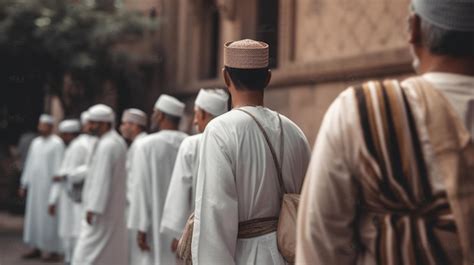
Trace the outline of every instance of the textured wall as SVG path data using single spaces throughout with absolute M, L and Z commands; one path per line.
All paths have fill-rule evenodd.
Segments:
M 410 0 L 296 0 L 296 62 L 307 62 L 322 61 L 353 56 L 370 53 L 383 51 L 395 48 L 406 47 L 406 33 L 407 25 L 406 20 Z

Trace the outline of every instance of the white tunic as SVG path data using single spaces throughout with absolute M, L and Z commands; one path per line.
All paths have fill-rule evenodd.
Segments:
M 132 178 L 134 178 L 136 191 L 130 205 L 130 213 L 128 223 L 128 228 L 147 232 L 147 238 L 152 250 L 154 264 L 166 265 L 175 263 L 175 256 L 171 251 L 172 236 L 164 233 L 160 233 L 160 228 L 162 216 L 162 212 L 173 168 L 180 144 L 188 136 L 184 133 L 177 131 L 164 130 L 147 136 L 137 142 L 137 146 L 134 155 L 134 161 L 132 165 Z
M 148 253 L 144 252 L 140 250 L 137 244 L 137 231 L 129 229 L 128 233 L 129 255 L 129 265 L 142 265 L 151 264 L 151 258 Z M 144 131 L 136 136 L 134 140 L 130 146 L 127 152 L 127 160 L 126 164 L 127 172 L 127 199 L 126 220 L 128 219 L 129 207 L 133 192 L 135 191 L 133 178 L 131 176 L 131 170 L 133 161 L 134 151 L 135 150 L 137 141 L 147 135 Z
M 193 264 L 284 264 L 284 260 L 278 251 L 275 232 L 255 238 L 245 239 L 237 239 L 239 222 L 266 217 L 278 217 L 281 203 L 280 189 L 274 162 L 263 135 L 253 120 L 246 114 L 237 110 L 233 110 L 216 118 L 209 123 L 203 135 L 199 157 L 200 161 L 197 186 L 194 230 L 192 244 Z M 292 121 L 281 115 L 284 133 L 284 156 L 282 166 L 285 187 L 288 192 L 299 192 L 310 157 L 310 149 L 303 133 Z M 277 113 L 263 107 L 245 107 L 244 109 L 252 113 L 262 123 L 278 155 L 280 152 L 280 128 Z
M 371 243 L 365 246 L 366 251 L 358 253 L 353 246 L 356 236 L 363 243 L 371 242 L 372 238 L 377 234 L 369 214 L 357 212 L 356 204 L 358 200 L 357 185 L 352 179 L 358 172 L 358 157 L 361 152 L 366 152 L 358 115 L 357 104 L 353 90 L 345 90 L 332 104 L 325 116 L 316 141 L 314 151 L 308 171 L 299 207 L 298 220 L 297 264 L 376 264 L 376 258 L 371 249 L 376 245 Z M 422 76 L 437 89 L 443 92 L 466 125 L 474 124 L 474 108 L 469 106 L 474 104 L 474 77 L 443 73 L 430 73 Z M 430 173 L 430 183 L 434 191 L 445 190 L 443 178 L 437 172 L 433 157 L 425 156 L 426 164 Z M 424 152 L 430 150 L 431 146 L 429 141 L 422 141 Z M 474 130 L 470 133 L 474 138 Z M 354 223 L 358 223 L 358 227 L 354 227 Z M 407 96 L 410 101 L 410 92 Z M 419 135 L 422 140 L 424 135 Z M 415 110 L 413 114 L 418 115 Z
M 52 184 L 52 179 L 60 166 L 65 147 L 61 139 L 57 135 L 52 135 L 45 138 L 41 136 L 34 139 L 30 147 L 21 180 L 22 185 L 28 188 L 24 229 L 24 234 L 23 236 L 24 242 L 43 251 L 53 252 L 57 252 L 61 251 L 61 245 L 58 234 L 57 221 L 57 217 L 51 217 L 48 213 L 49 194 Z
M 88 168 L 92 160 L 92 156 L 98 140 L 97 137 L 86 134 L 81 134 L 77 139 L 81 146 L 83 146 L 87 151 L 84 158 L 85 163 L 80 165 L 75 168 L 68 171 L 66 183 L 68 191 L 73 189 L 73 185 L 82 182 L 87 178 Z M 74 211 L 75 219 L 73 231 L 72 234 L 79 236 L 80 232 L 82 220 L 84 218 L 83 207 L 83 202 L 79 203 L 74 203 L 75 207 Z
M 74 254 L 72 264 L 82 265 L 95 264 L 99 265 L 114 264 L 120 265 L 127 264 L 127 240 L 124 216 L 126 200 L 126 170 L 125 166 L 126 160 L 126 144 L 116 131 L 112 130 L 102 136 L 99 140 L 90 165 L 83 192 L 83 196 L 84 212 L 92 212 L 97 215 L 90 226 L 83 217 L 81 230 L 77 245 Z
M 194 209 L 195 194 L 195 190 L 197 178 L 197 173 L 199 165 L 199 146 L 202 138 L 202 134 L 198 134 L 186 138 L 182 143 L 179 149 L 170 184 L 165 203 L 161 225 L 161 232 L 168 233 L 178 240 L 182 233 L 187 220 Z
M 50 194 L 50 204 L 56 205 L 59 224 L 58 228 L 59 236 L 63 238 L 73 237 L 77 237 L 78 233 L 75 229 L 78 225 L 79 220 L 78 216 L 80 205 L 72 200 L 68 194 L 67 182 L 63 181 L 63 182 L 54 183 Z M 67 177 L 68 173 L 87 162 L 88 146 L 85 146 L 79 137 L 75 138 L 67 148 L 59 170 L 56 175 L 59 176 L 65 176 Z

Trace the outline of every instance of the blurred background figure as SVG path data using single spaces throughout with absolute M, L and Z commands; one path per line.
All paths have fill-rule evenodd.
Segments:
M 52 116 L 46 114 L 42 114 L 39 120 L 38 129 L 39 136 L 34 139 L 30 147 L 21 180 L 21 187 L 19 191 L 21 197 L 27 197 L 27 201 L 23 239 L 25 243 L 32 247 L 32 251 L 24 255 L 23 258 L 28 259 L 38 259 L 42 257 L 42 254 L 49 254 L 43 257 L 45 261 L 59 261 L 59 254 L 62 250 L 62 246 L 58 235 L 57 222 L 57 217 L 48 215 L 47 209 L 53 178 L 59 170 L 65 148 L 62 140 L 57 136 L 53 134 L 53 130 L 54 120 Z
M 138 141 L 146 136 L 147 124 L 148 119 L 146 114 L 138 109 L 132 108 L 124 111 L 122 115 L 122 122 L 120 126 L 120 132 L 130 146 L 127 152 L 127 160 L 126 164 L 127 172 L 127 188 L 126 192 L 127 196 L 127 206 L 125 216 L 127 221 L 129 217 L 129 209 L 131 200 L 133 197 L 132 193 L 138 190 L 134 188 L 134 180 L 132 177 L 131 172 L 134 154 L 135 149 Z M 132 229 L 128 230 L 129 258 L 129 265 L 135 264 L 139 265 L 150 264 L 151 260 L 149 255 L 139 249 L 136 240 L 137 231 Z
M 93 153 L 83 192 L 83 203 L 84 213 L 79 238 L 73 255 L 72 264 L 123 264 L 128 258 L 126 229 L 124 216 L 126 201 L 125 191 L 126 187 L 126 143 L 114 129 L 115 114 L 111 108 L 99 103 L 88 110 L 91 133 L 98 137 L 97 145 Z

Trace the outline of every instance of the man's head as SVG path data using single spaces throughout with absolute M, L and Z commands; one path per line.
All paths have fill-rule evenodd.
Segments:
M 142 111 L 138 109 L 132 108 L 124 111 L 122 116 L 122 120 L 120 128 L 120 132 L 125 139 L 129 141 L 134 141 L 135 137 L 146 130 L 147 120 L 147 115 Z
M 58 129 L 60 136 L 66 145 L 70 145 L 69 144 L 72 140 L 78 136 L 81 130 L 80 122 L 77 120 L 69 119 L 71 120 L 65 120 L 60 123 L 58 127 Z
M 89 113 L 86 111 L 85 111 L 81 113 L 81 118 L 80 116 L 81 124 L 81 132 L 85 134 L 89 134 L 91 133 L 91 129 L 89 117 L 90 117 Z
M 206 127 L 209 122 L 214 118 L 228 111 L 228 94 L 224 90 L 220 89 L 201 89 L 195 101 L 195 109 L 194 124 L 199 132 L 202 133 Z
M 412 0 L 412 13 L 409 19 L 409 28 L 411 49 L 415 58 L 414 63 L 415 68 L 418 72 L 422 73 L 430 71 L 439 64 L 445 71 L 449 72 L 451 67 L 455 71 L 461 71 L 464 69 L 456 69 L 465 65 L 470 68 L 474 63 L 474 2 L 463 0 Z
M 177 130 L 178 128 L 185 109 L 185 104 L 177 99 L 171 96 L 167 95 L 161 95 L 156 102 L 154 107 L 154 111 L 151 118 L 151 126 L 153 131 L 160 130 L 167 130 L 165 129 L 173 130 Z
M 39 119 L 38 128 L 37 126 L 38 132 L 41 136 L 46 137 L 52 134 L 54 123 L 54 118 L 51 116 L 47 114 L 42 114 Z
M 93 106 L 88 110 L 89 116 L 90 130 L 92 135 L 101 136 L 109 131 L 113 128 L 113 124 L 115 119 L 115 115 L 112 109 L 104 104 L 98 104 Z
M 224 65 L 223 74 L 225 82 L 232 96 L 241 92 L 258 92 L 263 93 L 263 91 L 270 81 L 271 77 L 271 72 L 269 68 L 269 47 L 267 43 L 247 39 L 226 43 L 224 49 Z

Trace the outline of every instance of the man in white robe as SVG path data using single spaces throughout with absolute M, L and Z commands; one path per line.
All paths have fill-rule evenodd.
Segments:
M 228 93 L 221 89 L 201 89 L 195 101 L 194 118 L 194 124 L 199 134 L 187 137 L 182 143 L 179 149 L 164 207 L 161 225 L 161 232 L 173 235 L 174 239 L 171 250 L 176 251 L 178 240 L 181 235 L 187 220 L 190 215 L 194 210 L 194 199 L 197 176 L 199 148 L 202 135 L 207 125 L 211 120 L 228 111 Z
M 474 259 L 474 252 L 472 226 L 474 222 L 471 209 L 464 207 L 464 213 L 469 217 L 459 218 L 453 203 L 457 196 L 447 196 L 450 205 L 443 209 L 450 215 L 443 227 L 436 227 L 437 214 L 425 215 L 422 210 L 433 203 L 429 197 L 423 198 L 421 205 L 413 204 L 408 210 L 401 206 L 406 199 L 398 199 L 401 188 L 394 185 L 395 181 L 378 183 L 372 186 L 378 196 L 370 196 L 360 183 L 369 174 L 364 174 L 364 159 L 370 151 L 363 132 L 368 128 L 360 124 L 363 116 L 358 108 L 357 88 L 350 88 L 336 98 L 327 112 L 318 135 L 299 205 L 296 264 L 471 264 Z M 400 83 L 416 125 L 422 152 L 419 158 L 425 164 L 427 176 L 421 179 L 427 183 L 428 190 L 442 198 L 457 184 L 467 187 L 472 186 L 473 171 L 460 171 L 454 166 L 446 172 L 450 173 L 471 174 L 461 183 L 446 183 L 440 167 L 442 159 L 436 156 L 435 139 L 446 129 L 443 125 L 430 131 L 426 121 L 435 120 L 442 116 L 429 112 L 417 92 L 414 80 L 425 83 L 424 91 L 434 91 L 446 99 L 453 109 L 452 114 L 458 117 L 470 134 L 472 142 L 474 118 L 474 21 L 472 17 L 474 6 L 470 1 L 432 1 L 412 0 L 414 11 L 409 18 L 411 48 L 415 57 L 415 67 L 419 75 Z M 396 187 L 396 201 L 386 200 L 392 205 L 397 205 L 397 210 L 392 214 L 393 209 L 386 207 L 375 212 L 370 206 L 380 198 L 385 199 L 386 190 Z M 375 83 L 371 82 L 364 89 L 371 92 L 373 102 L 381 102 Z M 381 133 L 378 141 L 394 141 L 397 135 Z M 375 108 L 376 117 L 382 117 L 385 113 L 381 107 Z M 413 148 L 414 144 L 399 144 L 401 150 Z M 387 118 L 398 119 L 405 116 L 392 114 Z M 418 176 L 408 175 L 411 184 Z M 425 232 L 425 218 L 431 225 Z M 413 224 L 410 231 L 406 230 L 406 223 Z M 392 167 L 401 160 L 391 159 Z M 389 178 L 391 173 L 383 174 L 381 179 Z M 402 179 L 405 174 L 398 174 L 395 178 Z M 472 196 L 472 191 L 459 198 Z M 451 240 L 438 240 L 440 235 Z M 438 104 L 432 111 L 444 107 Z M 383 123 L 382 118 L 371 122 Z M 449 229 L 455 221 L 454 232 Z M 419 240 L 418 235 L 430 237 Z M 445 142 L 445 150 L 449 145 L 449 140 Z M 446 131 L 452 131 L 457 128 L 451 127 Z M 384 233 L 388 226 L 390 233 Z M 394 237 L 399 243 L 393 244 Z M 405 167 L 404 173 L 410 169 Z
M 68 265 L 71 261 L 74 247 L 77 240 L 78 234 L 75 228 L 79 223 L 78 212 L 79 206 L 77 202 L 74 202 L 68 193 L 68 189 L 66 180 L 69 172 L 82 165 L 86 164 L 86 156 L 88 152 L 88 147 L 82 144 L 78 137 L 81 129 L 79 120 L 64 120 L 59 125 L 58 130 L 63 141 L 67 146 L 64 157 L 61 163 L 61 167 L 53 179 L 53 186 L 50 194 L 49 207 L 49 214 L 53 216 L 57 214 L 59 224 L 58 227 L 58 232 L 63 244 L 65 256 L 65 261 Z
M 91 163 L 92 159 L 93 152 L 95 149 L 98 139 L 97 137 L 91 134 L 91 125 L 89 119 L 89 115 L 88 111 L 84 111 L 81 115 L 81 123 L 82 127 L 81 130 L 82 132 L 78 139 L 84 147 L 88 147 L 88 151 L 85 159 L 86 163 L 77 167 L 69 172 L 66 180 L 68 185 L 68 188 L 73 195 L 72 196 L 81 203 L 82 199 L 82 188 L 86 178 L 88 174 L 88 169 Z M 76 229 L 80 230 L 80 224 Z
M 174 236 L 165 233 L 161 233 L 160 230 L 163 209 L 173 168 L 180 144 L 188 135 L 177 130 L 184 111 L 185 105 L 177 99 L 167 95 L 161 95 L 155 105 L 152 122 L 156 122 L 160 131 L 149 135 L 137 141 L 131 166 L 131 178 L 133 178 L 135 191 L 132 194 L 128 224 L 128 228 L 137 230 L 137 243 L 142 251 L 149 251 L 152 256 L 153 264 L 167 265 L 176 263 L 175 256 L 171 250 L 171 244 Z
M 127 152 L 127 160 L 126 164 L 127 172 L 127 188 L 126 195 L 127 199 L 126 220 L 128 219 L 130 202 L 132 197 L 132 193 L 135 191 L 132 177 L 131 176 L 131 164 L 133 161 L 133 156 L 137 141 L 146 136 L 147 116 L 144 112 L 138 109 L 132 108 L 124 111 L 122 118 L 122 122 L 120 127 L 120 131 L 125 140 L 131 144 Z M 129 264 L 132 265 L 149 264 L 150 260 L 149 253 L 141 251 L 138 247 L 136 240 L 137 230 L 129 230 L 128 233 L 129 255 Z
M 107 264 L 128 264 L 126 227 L 124 218 L 126 199 L 125 193 L 126 177 L 126 144 L 123 139 L 114 129 L 115 116 L 113 110 L 107 106 L 100 104 L 92 107 L 88 110 L 91 132 L 99 137 L 88 172 L 83 193 L 83 205 L 85 214 L 83 218 L 79 238 L 73 256 L 72 265 Z
M 62 251 L 61 244 L 58 234 L 57 227 L 57 218 L 52 216 L 48 215 L 48 200 L 53 178 L 60 166 L 65 147 L 61 139 L 52 133 L 54 121 L 50 115 L 43 114 L 40 118 L 38 128 L 39 136 L 35 138 L 30 146 L 21 181 L 20 196 L 27 196 L 26 210 L 23 239 L 25 243 L 34 248 L 33 251 L 23 256 L 26 259 L 34 259 L 41 258 L 43 252 L 51 254 L 44 260 L 51 261 L 57 261 L 59 258 L 58 253 Z
M 198 176 L 197 182 L 194 226 L 192 242 L 192 254 L 193 264 L 286 264 L 278 250 L 276 234 L 276 225 L 280 210 L 282 197 L 274 161 L 263 134 L 254 120 L 241 110 L 249 112 L 261 123 L 277 153 L 284 149 L 284 155 L 277 159 L 282 162 L 283 179 L 286 190 L 291 193 L 298 193 L 302 184 L 310 156 L 310 151 L 306 137 L 296 124 L 282 115 L 263 106 L 264 88 L 268 85 L 271 75 L 268 66 L 268 44 L 248 39 L 225 44 L 223 74 L 232 99 L 233 110 L 214 119 L 207 126 L 203 136 L 200 148 Z M 245 239 L 239 237 L 239 224 L 248 221 L 258 223 L 263 218 L 272 220 L 271 226 L 265 226 L 265 232 Z M 282 139 L 285 145 L 279 145 Z M 280 137 L 283 128 L 283 139 Z

